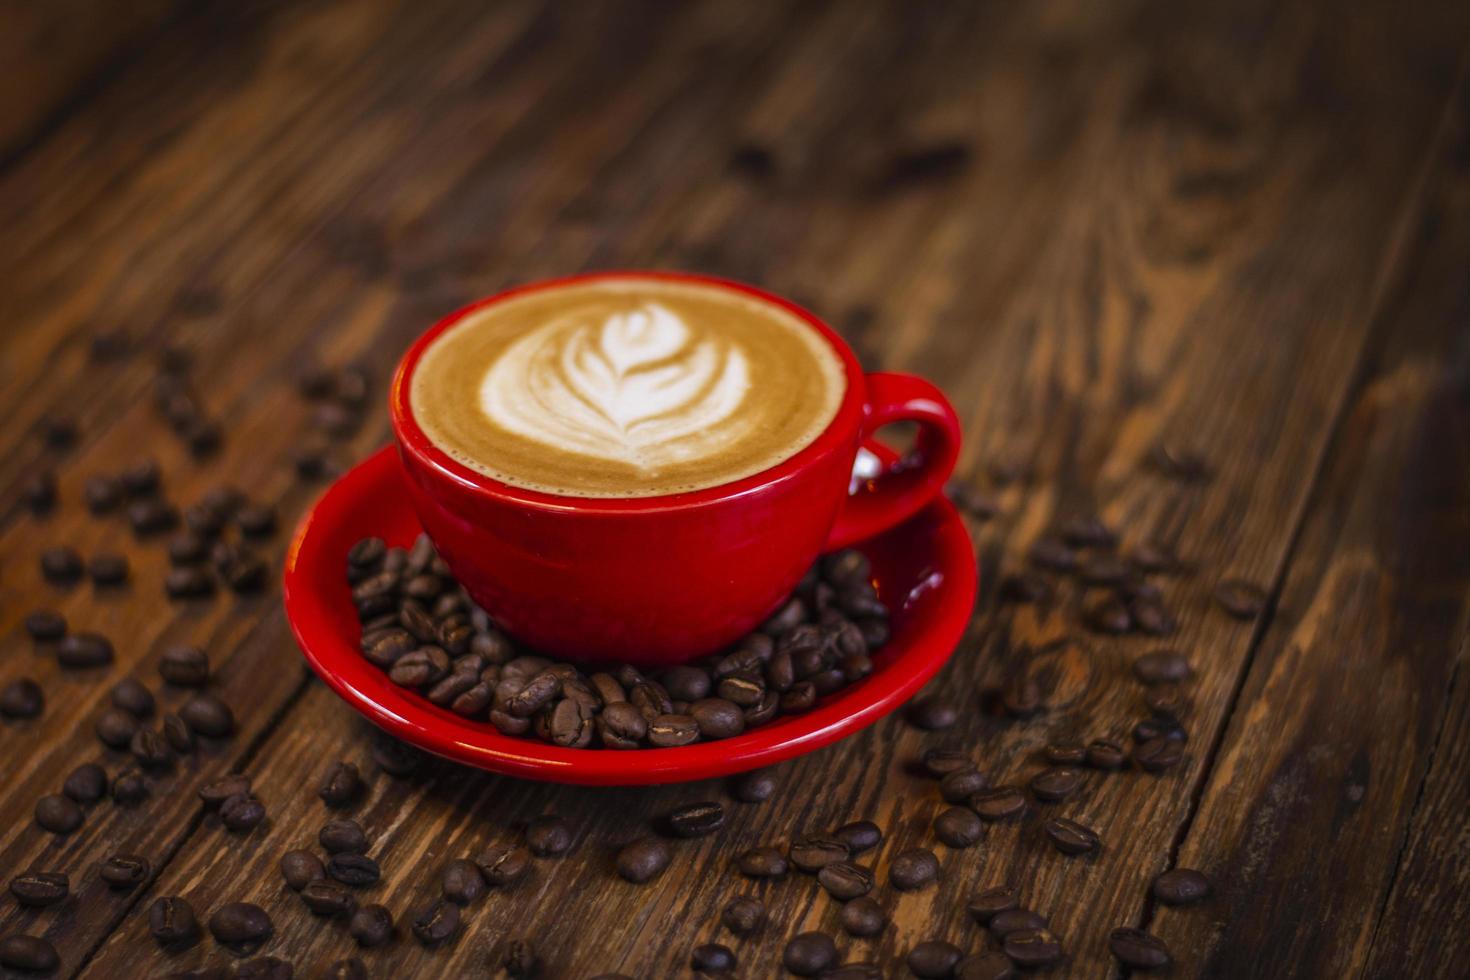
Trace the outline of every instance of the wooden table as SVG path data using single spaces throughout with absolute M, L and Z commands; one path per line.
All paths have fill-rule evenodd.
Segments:
M 162 1 L 0 6 L 9 82 L 0 98 L 0 400 L 6 425 L 0 462 L 0 681 L 33 676 L 47 695 L 43 716 L 0 726 L 0 872 L 66 870 L 74 898 L 41 912 L 0 900 L 0 931 L 47 935 L 63 952 L 62 976 L 147 977 L 230 959 L 211 941 L 169 956 L 149 939 L 145 912 L 157 895 L 186 895 L 203 916 L 230 899 L 258 901 L 275 919 L 274 953 L 310 977 L 355 948 L 343 925 L 310 917 L 275 871 L 281 852 L 311 843 L 327 814 L 313 788 L 329 760 L 356 760 L 370 776 L 371 795 L 356 808 L 387 874 L 372 894 L 405 922 L 437 893 L 437 869 L 554 810 L 578 829 L 574 851 L 470 909 L 458 941 L 428 952 L 407 936 L 362 956 L 374 976 L 484 976 L 509 940 L 532 939 L 551 977 L 684 976 L 697 943 L 730 943 L 745 977 L 775 977 L 785 939 L 808 928 L 832 932 L 846 956 L 903 976 L 906 950 L 930 937 L 985 948 L 964 904 L 980 888 L 1012 881 L 1067 946 L 1066 976 L 1113 975 L 1109 930 L 1141 925 L 1170 944 L 1180 976 L 1463 976 L 1470 938 L 1470 681 L 1464 669 L 1470 589 L 1470 104 L 1465 82 L 1470 5 L 1048 1 L 1028 4 L 316 2 L 257 6 Z M 641 888 L 613 875 L 612 853 L 678 803 L 728 798 L 718 783 L 603 791 L 521 783 L 443 766 L 402 781 L 376 772 L 356 716 L 304 671 L 275 594 L 171 602 L 161 593 L 167 555 L 81 506 L 84 481 L 152 455 L 181 506 L 226 482 L 276 506 L 283 526 L 267 550 L 275 569 L 290 525 L 323 487 L 294 473 L 290 454 L 314 432 L 293 380 L 301 364 L 368 364 L 376 383 L 365 426 L 332 450 L 342 466 L 388 439 L 383 382 L 408 341 L 441 313 L 507 284 L 590 267 L 671 266 L 749 279 L 801 300 L 843 330 L 867 365 L 926 374 L 948 390 L 968 430 L 961 469 L 1000 509 L 972 526 L 984 581 L 971 632 L 932 689 L 950 692 L 968 711 L 949 733 L 922 733 L 896 718 L 778 770 L 783 792 L 764 805 L 734 804 L 719 836 L 677 844 L 672 870 Z M 1037 607 L 999 602 L 996 585 L 1058 521 L 1095 512 L 1134 542 L 1168 541 L 1192 568 L 1165 586 L 1179 629 L 1165 642 L 1193 660 L 1186 761 L 1168 774 L 1094 774 L 1080 797 L 989 829 L 979 847 L 951 852 L 932 838 L 939 795 L 910 763 L 941 739 L 970 744 L 997 782 L 1025 782 L 1051 738 L 1124 737 L 1145 712 L 1129 664 L 1162 641 L 1088 633 L 1077 588 Z M 32 823 L 32 806 L 81 761 L 123 764 L 91 732 L 114 680 L 132 674 L 157 689 L 157 655 L 176 641 L 205 645 L 239 729 L 156 780 L 143 807 L 93 806 L 80 831 L 58 839 Z M 877 890 L 894 923 L 874 941 L 843 937 L 833 903 L 805 876 L 757 885 L 731 867 L 741 850 L 861 817 L 886 829 L 876 868 L 905 846 L 936 847 L 944 880 L 917 894 Z M 218 454 L 198 462 L 169 433 L 150 396 L 165 343 L 191 352 L 193 385 L 226 434 Z M 24 635 L 23 615 L 43 606 L 113 638 L 119 657 L 109 669 L 63 672 Z M 53 543 L 132 555 L 129 587 L 62 591 L 41 582 L 37 555 Z M 201 811 L 195 787 L 234 769 L 251 774 L 270 820 L 241 838 Z M 1205 869 L 1217 894 L 1193 909 L 1158 907 L 1148 883 L 1172 865 Z M 1054 812 L 1090 823 L 1106 842 L 1096 860 L 1066 859 L 1044 842 L 1039 821 Z M 1049 710 L 1022 723 L 989 709 L 994 691 L 1022 670 L 1042 680 Z M 131 893 L 108 892 L 96 866 L 117 849 L 150 856 L 156 879 Z M 1267 612 L 1251 624 L 1225 617 L 1209 596 L 1229 576 L 1264 587 Z M 735 940 L 717 921 L 726 900 L 750 892 L 766 900 L 772 922 L 752 940 Z M 27 474 L 55 466 L 62 503 L 40 520 L 15 503 Z M 34 434 L 43 415 L 60 412 L 79 423 L 76 447 L 57 452 Z M 1160 464 L 1159 448 L 1202 456 L 1210 477 L 1182 481 Z

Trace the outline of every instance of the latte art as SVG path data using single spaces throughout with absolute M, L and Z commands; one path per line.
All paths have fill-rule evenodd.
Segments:
M 717 284 L 635 277 L 606 277 L 528 291 L 491 304 L 466 316 L 428 345 L 409 382 L 413 418 L 436 445 L 467 466 L 500 481 L 540 491 L 573 496 L 654 496 L 719 485 L 762 471 L 794 455 L 816 438 L 834 417 L 846 390 L 845 364 L 821 334 L 783 307 Z

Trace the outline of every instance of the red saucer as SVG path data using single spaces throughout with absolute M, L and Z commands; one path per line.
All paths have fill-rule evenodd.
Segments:
M 359 627 L 344 575 L 347 550 L 360 538 L 377 535 L 392 545 L 409 545 L 421 530 L 409 503 L 395 448 L 386 446 L 333 484 L 301 522 L 287 555 L 283 578 L 285 610 L 303 654 L 317 675 L 370 721 L 406 742 L 461 763 L 521 778 L 592 785 L 656 784 L 717 777 L 779 762 L 815 750 L 875 722 L 906 702 L 948 660 L 968 622 L 977 588 L 976 564 L 969 534 L 951 503 L 942 499 L 903 525 L 857 546 L 870 558 L 879 595 L 893 611 L 891 640 L 875 658 L 875 670 L 868 678 L 830 695 L 808 713 L 786 716 L 737 737 L 675 748 L 628 750 L 562 748 L 538 741 L 504 736 L 486 721 L 467 720 L 394 683 L 358 651 Z

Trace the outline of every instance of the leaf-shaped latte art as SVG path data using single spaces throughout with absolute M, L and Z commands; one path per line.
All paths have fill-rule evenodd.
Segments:
M 645 472 L 656 472 L 666 464 L 713 454 L 738 439 L 745 429 L 736 413 L 750 388 L 748 361 L 735 343 L 712 337 L 701 337 L 675 313 L 654 302 L 635 309 L 610 313 L 601 318 L 581 316 L 548 322 L 518 338 L 487 371 L 480 388 L 480 408 L 491 421 L 511 432 L 559 450 L 626 463 Z

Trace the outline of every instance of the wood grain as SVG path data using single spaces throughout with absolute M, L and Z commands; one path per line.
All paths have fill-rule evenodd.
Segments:
M 1256 633 L 1210 607 L 1209 590 L 1226 573 L 1272 585 L 1284 576 L 1317 470 L 1352 399 L 1394 248 L 1468 36 L 1463 9 L 1249 3 L 1210 7 L 1155 4 L 911 5 L 499 5 L 492 9 L 384 2 L 241 9 L 224 32 L 192 21 L 0 176 L 0 259 L 10 271 L 0 405 L 14 421 L 0 469 L 5 500 L 45 454 L 28 430 L 48 410 L 77 414 L 84 440 L 60 466 L 64 506 L 44 523 L 5 511 L 0 680 L 30 673 L 50 695 L 44 718 L 1 728 L 0 870 L 59 866 L 83 884 L 78 899 L 41 914 L 0 907 L 0 929 L 50 935 L 65 952 L 64 975 L 152 975 L 223 957 L 212 943 L 167 957 L 147 939 L 143 913 L 155 895 L 187 894 L 203 916 L 226 900 L 255 899 L 271 911 L 279 934 L 268 949 L 309 975 L 352 948 L 342 928 L 309 917 L 274 871 L 280 853 L 311 841 L 326 812 L 309 791 L 326 760 L 366 760 L 361 723 L 301 670 L 274 599 L 168 605 L 158 593 L 164 558 L 156 547 L 139 552 L 133 589 L 115 598 L 51 594 L 35 577 L 35 555 L 57 540 L 93 550 L 122 544 L 125 531 L 80 512 L 81 482 L 152 453 L 180 503 L 225 480 L 277 505 L 286 525 L 312 497 L 285 462 L 308 422 L 289 379 L 303 361 L 366 361 L 381 384 L 398 352 L 435 316 L 506 283 L 588 267 L 670 265 L 748 278 L 803 300 L 843 329 L 869 367 L 920 371 L 948 390 L 967 425 L 966 469 L 980 481 L 998 463 L 1026 474 L 997 491 L 1003 516 L 975 529 L 987 591 L 968 639 L 937 685 L 972 711 L 953 732 L 1000 781 L 1026 781 L 1049 737 L 1123 735 L 1144 712 L 1127 665 L 1153 643 L 1085 634 L 1077 589 L 1033 610 L 997 606 L 994 586 L 1039 532 L 1070 516 L 1098 511 L 1132 543 L 1156 536 L 1175 544 L 1196 571 L 1165 586 L 1196 668 L 1188 761 L 1170 775 L 1092 776 L 1082 797 L 992 830 L 977 849 L 941 853 L 941 886 L 907 896 L 879 888 L 895 924 L 874 941 L 838 940 L 846 955 L 892 968 L 922 938 L 984 945 L 962 908 L 971 891 L 1006 879 L 1051 918 L 1077 976 L 1110 972 L 1106 931 L 1146 917 L 1146 889 L 1219 774 L 1208 762 L 1241 693 Z M 805 877 L 753 888 L 729 868 L 742 849 L 867 816 L 888 832 L 874 867 L 908 845 L 932 846 L 937 794 L 908 764 L 935 741 L 894 720 L 782 769 L 779 801 L 735 806 L 721 836 L 679 844 L 672 871 L 641 889 L 612 875 L 611 854 L 677 803 L 723 796 L 718 784 L 607 792 L 519 783 L 434 764 L 414 781 L 378 777 L 359 811 L 388 876 L 372 893 L 406 922 L 434 892 L 436 869 L 554 810 L 579 828 L 576 851 L 472 910 L 457 942 L 428 953 L 407 937 L 365 956 L 374 975 L 474 975 L 512 938 L 534 938 L 552 976 L 681 975 L 694 945 L 714 938 L 737 948 L 742 975 L 773 976 L 785 936 L 836 925 L 836 907 Z M 19 634 L 19 617 L 43 602 L 120 640 L 118 675 L 146 677 L 165 642 L 206 642 L 242 731 L 190 763 L 135 814 L 98 807 L 80 833 L 59 844 L 28 822 L 33 800 L 99 749 L 89 731 L 107 684 L 63 675 Z M 195 352 L 195 380 L 229 433 L 218 459 L 197 465 L 169 439 L 147 403 L 151 347 L 170 338 Z M 200 814 L 192 788 L 232 766 L 252 773 L 271 821 L 241 840 Z M 112 848 L 152 855 L 159 879 L 130 897 L 104 894 L 92 868 Z M 1066 860 L 1039 838 L 1039 819 L 1054 812 L 1094 824 L 1106 842 L 1097 861 Z M 994 713 L 992 692 L 1020 669 L 1046 681 L 1051 711 L 1023 724 Z M 773 925 L 740 943 L 716 924 L 723 902 L 747 891 L 765 896 Z M 1208 452 L 1212 482 L 1171 482 L 1149 460 L 1160 441 Z M 142 352 L 112 364 L 88 357 L 91 335 L 119 325 Z M 362 455 L 388 433 L 378 409 L 340 457 Z M 1210 943 L 1180 940 L 1181 970 L 1212 963 Z

